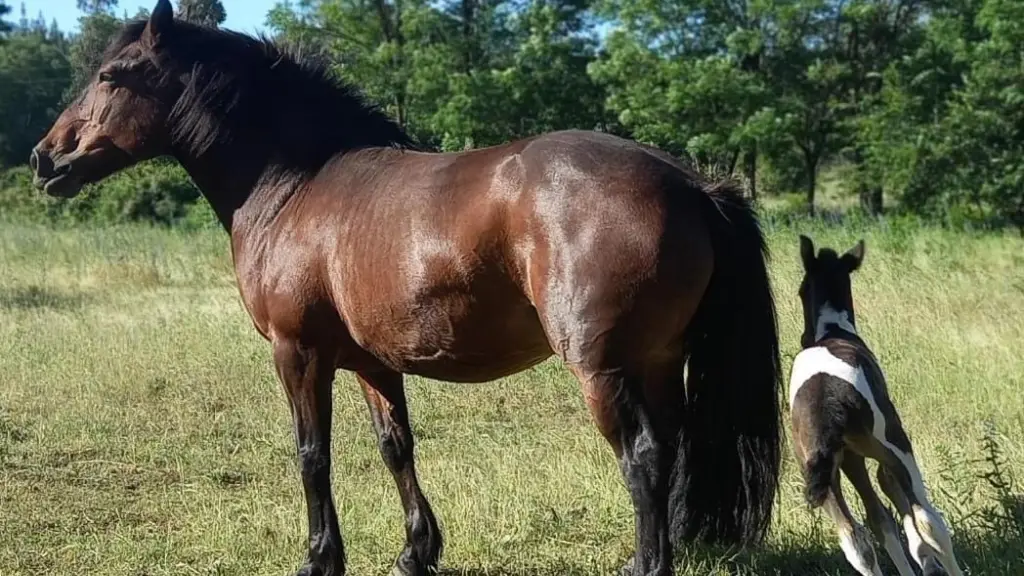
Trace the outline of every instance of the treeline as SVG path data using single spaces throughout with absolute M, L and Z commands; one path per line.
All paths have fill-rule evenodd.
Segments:
M 804 207 L 814 209 L 822 169 L 838 166 L 843 194 L 868 215 L 897 210 L 945 220 L 1024 227 L 1024 4 L 1021 0 L 551 0 L 308 0 L 279 4 L 267 17 L 272 36 L 331 59 L 340 76 L 360 87 L 422 142 L 446 150 L 478 147 L 561 128 L 599 129 L 650 142 L 710 170 L 740 177 L 753 196 L 801 193 Z M 62 105 L 87 79 L 105 42 L 117 28 L 116 0 L 83 0 L 80 32 L 72 37 L 39 20 L 8 21 L 0 46 L 0 165 L 18 166 Z M 218 26 L 226 15 L 219 0 L 181 0 L 178 16 Z M 184 218 L 185 209 L 166 211 L 155 219 Z M 0 206 L 10 196 L 0 180 Z

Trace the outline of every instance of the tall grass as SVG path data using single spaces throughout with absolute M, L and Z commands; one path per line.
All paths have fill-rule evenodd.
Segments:
M 0 239 L 0 574 L 289 574 L 304 554 L 305 514 L 286 401 L 273 373 L 268 346 L 255 332 L 238 299 L 226 235 L 218 231 L 183 232 L 143 227 L 56 230 L 40 226 L 3 225 Z M 854 220 L 839 224 L 771 217 L 767 219 L 787 370 L 801 330 L 797 233 L 809 233 L 818 244 L 845 249 L 864 236 L 868 254 L 853 283 L 860 329 L 879 355 L 937 504 L 951 521 L 958 551 L 973 574 L 1019 576 L 1024 545 L 1020 498 L 1024 464 L 1024 240 L 1009 234 L 957 233 L 902 221 L 887 225 Z M 553 361 L 497 383 L 467 386 L 410 378 L 409 390 L 421 481 L 441 520 L 448 544 L 444 565 L 454 574 L 588 575 L 613 573 L 632 551 L 632 512 L 614 458 L 592 424 L 575 381 Z M 365 405 L 350 375 L 339 373 L 335 395 L 334 487 L 353 574 L 385 574 L 405 538 L 397 494 L 375 446 Z M 788 453 L 773 534 L 766 548 L 749 552 L 686 550 L 679 555 L 680 574 L 849 574 L 828 521 L 802 504 L 799 475 Z

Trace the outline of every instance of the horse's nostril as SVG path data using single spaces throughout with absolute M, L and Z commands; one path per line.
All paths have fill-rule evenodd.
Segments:
M 56 166 L 53 171 L 57 175 L 68 175 L 71 171 L 72 167 L 70 163 L 66 163 L 59 166 Z

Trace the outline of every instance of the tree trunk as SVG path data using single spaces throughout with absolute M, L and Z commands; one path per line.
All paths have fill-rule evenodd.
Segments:
M 883 213 L 883 187 L 879 184 L 875 184 L 869 185 L 865 182 L 861 182 L 858 191 L 861 209 L 871 216 L 877 216 Z
M 810 215 L 815 215 L 815 202 L 816 180 L 816 166 L 807 165 L 807 187 L 806 191 L 807 199 L 807 204 Z
M 463 72 L 469 74 L 473 69 L 476 62 L 475 54 L 476 50 L 474 28 L 475 20 L 476 4 L 475 0 L 462 0 L 461 9 L 462 14 L 463 66 Z
M 757 157 L 757 145 L 755 141 L 750 150 L 747 151 L 746 156 L 746 165 L 745 169 L 751 198 L 756 200 L 757 196 L 757 183 L 756 179 Z
M 816 188 L 817 166 L 820 157 L 810 148 L 799 145 L 803 153 L 805 162 L 806 189 L 807 207 L 809 212 L 812 217 L 815 213 L 815 196 Z
M 735 149 L 731 155 L 729 160 L 728 171 L 728 175 L 731 177 L 735 172 L 736 165 L 738 161 L 740 153 L 739 149 Z

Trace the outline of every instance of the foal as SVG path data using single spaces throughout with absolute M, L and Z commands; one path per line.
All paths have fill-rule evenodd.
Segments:
M 865 463 L 865 457 L 879 462 L 877 478 L 883 491 L 896 506 L 902 519 L 912 556 L 926 576 L 947 574 L 961 576 L 947 527 L 935 508 L 931 505 L 908 438 L 888 394 L 884 376 L 872 352 L 856 333 L 850 275 L 860 267 L 864 254 L 863 240 L 841 257 L 833 250 L 825 248 L 816 255 L 811 239 L 800 236 L 801 254 L 805 274 L 799 292 L 804 311 L 805 327 L 801 343 L 803 349 L 793 361 L 789 395 L 794 448 L 804 476 L 806 500 L 815 508 L 822 506 L 837 524 L 842 549 L 849 563 L 863 576 L 882 576 L 874 549 L 865 528 L 855 521 L 842 495 L 839 469 L 843 471 L 865 504 L 867 523 L 885 548 L 901 576 L 914 576 L 897 533 L 896 524 L 873 489 Z

